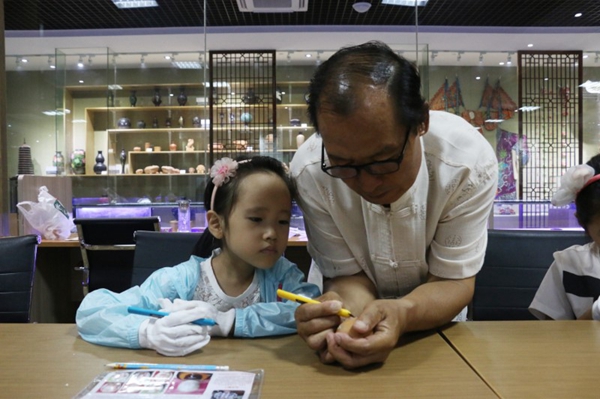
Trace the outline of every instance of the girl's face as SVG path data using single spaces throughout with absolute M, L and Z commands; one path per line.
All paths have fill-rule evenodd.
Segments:
M 232 260 L 240 265 L 244 263 L 260 269 L 270 269 L 282 255 L 287 245 L 291 212 L 291 195 L 284 181 L 274 173 L 261 173 L 247 175 L 239 186 L 237 200 L 229 216 L 227 224 L 224 229 L 224 246 L 223 250 Z
M 596 244 L 600 246 L 600 216 L 595 216 L 586 227 L 587 227 L 587 232 L 588 234 Z

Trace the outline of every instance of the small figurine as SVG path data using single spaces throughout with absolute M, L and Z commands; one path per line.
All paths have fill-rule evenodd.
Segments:
M 186 151 L 193 151 L 195 150 L 194 143 L 194 139 L 190 138 L 187 143 L 186 146 Z
M 204 174 L 206 171 L 206 169 L 204 165 L 203 164 L 199 164 L 196 168 L 197 173 L 200 174 Z
M 183 116 L 179 116 L 178 121 L 179 127 L 182 128 L 184 127 L 184 120 Z

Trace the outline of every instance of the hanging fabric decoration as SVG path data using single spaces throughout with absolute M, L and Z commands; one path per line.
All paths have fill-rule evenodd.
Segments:
M 511 118 L 514 114 L 514 113 L 518 108 L 516 104 L 512 99 L 500 85 L 500 79 L 498 79 L 494 91 L 493 101 L 492 104 L 492 108 L 498 110 L 500 116 L 501 113 L 501 119 L 507 120 Z
M 498 186 L 496 200 L 513 200 L 517 199 L 517 192 L 519 169 L 524 167 L 528 163 L 529 153 L 526 135 L 519 138 L 518 134 L 501 129 L 497 129 L 496 137 L 497 139 L 496 152 L 498 163 Z
M 457 77 L 454 83 L 450 86 L 447 78 L 431 99 L 429 106 L 431 110 L 441 110 L 450 112 L 451 108 L 453 112 L 458 115 L 460 114 L 460 107 L 464 108 L 464 104 L 460 87 L 460 83 Z

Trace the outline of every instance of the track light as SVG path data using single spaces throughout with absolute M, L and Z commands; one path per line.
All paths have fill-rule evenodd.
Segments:
M 22 63 L 22 58 L 17 56 L 15 61 L 16 63 L 17 68 L 20 68 Z
M 460 62 L 462 57 L 462 54 L 465 52 L 460 52 L 460 50 L 457 54 L 457 59 L 456 57 L 457 62 Z
M 88 65 L 91 66 L 92 64 L 92 58 L 94 57 L 93 55 L 89 55 L 88 58 Z
M 140 62 L 140 66 L 143 68 L 147 67 L 146 66 L 145 62 L 145 58 L 147 55 L 146 53 L 142 53 L 141 55 Z
M 288 51 L 287 55 L 286 59 L 287 57 L 287 62 L 288 64 L 291 63 L 291 58 L 292 52 L 290 51 Z
M 320 66 L 321 62 L 321 53 L 323 52 L 319 51 L 318 50 L 315 63 L 317 67 Z
M 595 55 L 595 59 L 594 61 L 595 63 L 599 63 L 600 61 L 600 53 L 597 52 Z
M 431 60 L 432 64 L 434 62 L 436 57 L 438 56 L 438 52 L 436 51 L 432 51 L 431 56 Z
M 479 63 L 482 64 L 483 64 L 484 58 L 484 56 L 485 52 L 480 52 L 479 55 Z
M 512 53 L 509 52 L 507 56 L 507 60 L 506 65 L 511 65 L 512 63 Z
M 49 66 L 49 68 L 53 69 L 57 68 L 56 67 L 54 63 L 53 57 L 51 56 L 49 56 L 47 61 Z
M 82 68 L 84 67 L 83 58 L 83 56 L 79 56 L 79 61 L 78 59 L 77 67 Z

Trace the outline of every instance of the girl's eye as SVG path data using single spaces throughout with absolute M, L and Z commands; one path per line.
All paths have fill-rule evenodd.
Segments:
M 249 217 L 248 219 L 253 222 L 257 222 L 257 223 L 262 221 L 262 219 L 258 217 Z
M 281 220 L 279 223 L 283 225 L 289 225 L 290 223 L 290 221 L 288 220 Z

